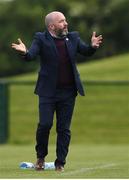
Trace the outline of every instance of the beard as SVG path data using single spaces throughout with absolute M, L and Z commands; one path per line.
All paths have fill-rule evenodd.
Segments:
M 59 29 L 55 32 L 58 38 L 59 37 L 61 38 L 67 36 L 68 32 L 68 31 L 67 27 L 66 29 Z

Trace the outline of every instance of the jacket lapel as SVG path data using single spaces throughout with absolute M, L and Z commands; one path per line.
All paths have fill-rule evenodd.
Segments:
M 55 53 L 52 54 L 55 54 L 56 52 L 56 54 L 59 58 L 59 55 L 55 44 L 53 39 L 51 35 L 47 30 L 46 32 L 46 36 L 49 41 L 50 44 L 52 48 Z
M 76 64 L 75 63 L 73 59 L 73 51 L 72 44 L 68 36 L 67 38 L 66 36 L 65 41 L 66 45 L 70 60 L 72 64 Z M 57 55 L 57 58 L 59 58 L 59 54 L 53 39 L 51 35 L 47 30 L 46 32 L 46 36 L 49 41 L 49 43 L 50 43 L 54 53 L 52 53 Z
M 72 44 L 69 38 L 67 37 L 66 36 L 65 41 L 66 45 L 69 56 L 70 60 L 72 64 L 74 63 L 73 56 L 74 58 L 73 53 L 73 49 Z

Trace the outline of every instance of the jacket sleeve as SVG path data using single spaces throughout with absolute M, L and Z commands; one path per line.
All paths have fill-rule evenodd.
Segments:
M 78 35 L 78 40 L 77 49 L 78 53 L 80 53 L 82 55 L 86 56 L 90 56 L 95 53 L 96 49 L 94 48 L 90 45 L 81 40 L 79 36 Z
M 40 51 L 40 46 L 41 42 L 40 44 L 40 38 L 39 33 L 35 33 L 35 34 L 34 38 L 30 47 L 27 51 L 27 52 L 23 57 L 26 61 L 30 61 L 34 59 L 34 57 L 35 59 L 38 54 L 39 56 Z

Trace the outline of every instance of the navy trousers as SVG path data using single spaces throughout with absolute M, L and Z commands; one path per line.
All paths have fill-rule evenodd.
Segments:
M 58 164 L 64 165 L 66 162 L 66 157 L 68 153 L 68 149 L 70 141 L 71 135 L 70 126 L 75 103 L 75 99 L 77 95 L 77 92 L 75 88 L 71 87 L 67 88 L 59 89 L 57 89 L 54 97 L 39 97 L 39 121 L 36 134 L 36 144 L 35 148 L 37 153 L 37 158 L 45 158 L 45 157 L 48 153 L 48 146 L 49 136 L 50 130 L 53 124 L 53 120 L 54 112 L 56 112 L 56 127 L 57 137 L 56 152 L 56 156 L 55 165 Z

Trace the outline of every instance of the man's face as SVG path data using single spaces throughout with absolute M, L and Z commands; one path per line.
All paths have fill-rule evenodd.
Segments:
M 56 36 L 61 37 L 66 36 L 68 33 L 68 22 L 67 24 L 66 19 L 64 15 L 60 13 L 55 16 L 53 18 L 52 28 L 54 32 L 56 35 Z

